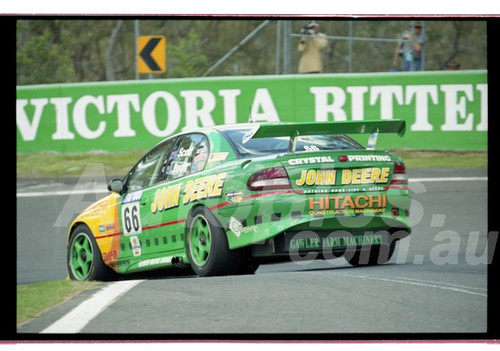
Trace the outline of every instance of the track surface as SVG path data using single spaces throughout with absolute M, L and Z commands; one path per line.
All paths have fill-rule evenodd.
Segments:
M 487 171 L 483 169 L 443 170 L 409 170 L 410 179 L 423 180 L 410 182 L 414 200 L 411 215 L 414 231 L 410 237 L 401 241 L 391 261 L 384 266 L 353 268 L 342 258 L 329 261 L 315 261 L 307 264 L 285 263 L 261 266 L 255 275 L 205 278 L 190 276 L 133 277 L 137 284 L 104 308 L 74 333 L 139 334 L 173 334 L 181 339 L 184 332 L 187 339 L 192 334 L 283 333 L 482 333 L 487 332 L 488 267 L 485 255 L 487 244 Z M 80 196 L 80 202 L 70 201 L 66 191 L 75 190 L 75 182 L 17 180 L 17 284 L 66 278 L 65 247 L 67 222 L 85 205 L 104 195 L 98 191 L 106 186 L 97 183 L 95 193 Z M 18 333 L 39 333 L 97 292 L 91 291 L 79 295 L 18 329 Z M 430 181 L 438 177 L 479 177 L 479 180 Z M 80 183 L 76 187 L 89 188 L 88 184 Z M 54 332 L 68 332 L 63 329 Z

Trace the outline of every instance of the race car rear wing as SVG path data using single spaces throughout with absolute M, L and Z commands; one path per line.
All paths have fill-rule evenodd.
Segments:
M 274 124 L 268 123 L 256 124 L 256 126 L 243 136 L 242 144 L 248 143 L 249 139 L 271 137 L 290 137 L 289 152 L 295 152 L 296 139 L 298 136 L 315 135 L 348 134 L 370 134 L 367 149 L 374 149 L 377 139 L 379 133 L 396 133 L 400 136 L 405 135 L 405 120 L 379 120 L 375 121 L 368 121 L 316 122 L 294 123 L 284 123 Z

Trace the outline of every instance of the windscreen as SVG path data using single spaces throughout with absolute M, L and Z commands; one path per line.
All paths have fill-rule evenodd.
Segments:
M 288 137 L 272 137 L 251 139 L 243 145 L 242 141 L 244 136 L 250 129 L 234 129 L 221 131 L 230 141 L 238 153 L 242 157 L 256 155 L 261 155 L 287 152 L 290 138 Z M 361 145 L 346 135 L 316 135 L 314 136 L 298 136 L 295 151 L 297 152 L 331 150 L 342 150 L 365 149 Z

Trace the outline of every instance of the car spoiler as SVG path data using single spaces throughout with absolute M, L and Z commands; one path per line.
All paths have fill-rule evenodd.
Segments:
M 300 136 L 311 135 L 352 134 L 370 134 L 367 149 L 374 149 L 377 139 L 379 133 L 395 133 L 402 137 L 405 133 L 406 126 L 404 120 L 377 120 L 375 121 L 368 121 L 316 122 L 294 123 L 275 123 L 277 124 L 266 123 L 258 124 L 243 136 L 242 144 L 246 144 L 250 139 L 270 137 L 290 137 L 289 152 L 295 152 L 296 137 Z

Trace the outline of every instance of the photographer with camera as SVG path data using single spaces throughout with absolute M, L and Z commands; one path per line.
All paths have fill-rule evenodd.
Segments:
M 298 73 L 321 73 L 323 70 L 322 53 L 327 44 L 327 40 L 325 34 L 319 32 L 319 23 L 312 22 L 303 27 L 301 32 L 303 35 L 300 40 L 298 47 L 299 52 L 303 52 L 299 64 Z
M 421 71 L 421 60 L 423 48 L 427 39 L 426 35 L 422 30 L 422 26 L 420 21 L 413 21 L 411 25 L 411 30 L 404 31 L 395 49 L 393 63 L 394 67 L 397 68 L 399 64 L 399 58 L 403 59 L 401 67 L 403 71 Z

